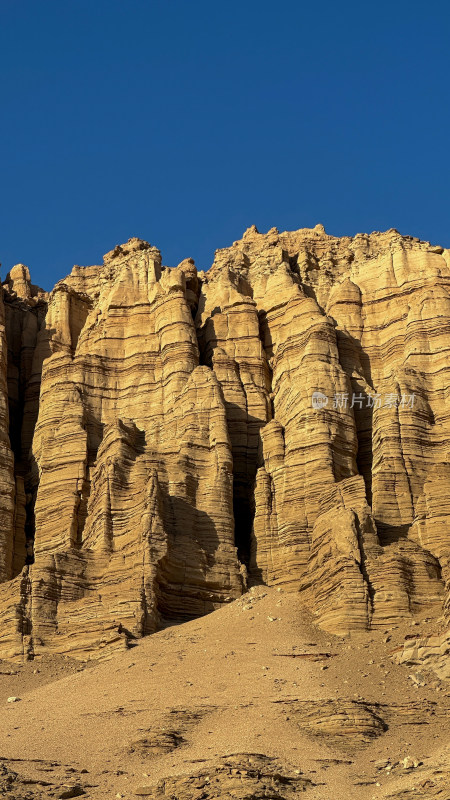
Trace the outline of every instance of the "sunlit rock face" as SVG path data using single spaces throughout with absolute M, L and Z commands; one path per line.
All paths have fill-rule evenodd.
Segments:
M 31 284 L 28 268 L 18 263 L 6 277 L 0 309 L 0 658 L 22 658 L 49 651 L 96 658 L 156 630 L 165 621 L 202 615 L 239 596 L 249 584 L 264 583 L 299 592 L 320 625 L 334 634 L 390 624 L 425 610 L 436 619 L 449 612 L 450 570 L 450 252 L 394 231 L 336 239 L 319 226 L 294 232 L 259 234 L 254 226 L 229 248 L 217 251 L 212 269 L 200 273 L 190 258 L 175 268 L 163 267 L 158 249 L 135 238 L 107 253 L 101 266 L 77 267 L 48 294 Z

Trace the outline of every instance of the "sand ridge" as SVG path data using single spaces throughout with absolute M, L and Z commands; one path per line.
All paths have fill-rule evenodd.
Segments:
M 1 764 L 27 778 L 45 775 L 51 786 L 39 788 L 40 796 L 56 797 L 64 784 L 81 786 L 89 798 L 133 797 L 141 787 L 154 787 L 160 779 L 193 776 L 205 766 L 223 775 L 218 760 L 244 754 L 260 754 L 283 766 L 287 775 L 301 775 L 308 784 L 301 789 L 315 800 L 397 797 L 398 788 L 449 780 L 448 775 L 433 775 L 446 762 L 444 750 L 450 743 L 450 694 L 445 684 L 430 674 L 420 687 L 412 680 L 413 668 L 393 663 L 390 654 L 411 630 L 411 626 L 344 637 L 332 636 L 318 629 L 297 595 L 258 586 L 238 600 L 201 619 L 167 627 L 120 655 L 80 670 L 74 661 L 39 658 L 21 667 L 13 667 L 17 674 L 8 676 L 3 661 L 0 677 L 2 711 L 0 724 Z M 19 695 L 20 701 L 7 703 L 10 695 Z M 372 731 L 373 715 L 379 720 Z M 422 797 L 445 797 L 437 793 Z

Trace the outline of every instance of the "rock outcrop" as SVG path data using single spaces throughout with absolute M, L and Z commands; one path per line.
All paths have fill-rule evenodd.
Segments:
M 0 568 L 0 657 L 29 658 L 44 651 L 70 653 L 78 658 L 98 657 L 156 630 L 167 619 L 184 619 L 206 613 L 239 596 L 250 584 L 265 583 L 300 592 L 321 626 L 332 632 L 388 626 L 422 611 L 437 619 L 450 614 L 450 448 L 450 251 L 392 231 L 336 239 L 319 226 L 294 232 L 259 234 L 254 226 L 229 248 L 219 251 L 209 272 L 198 272 L 191 258 L 174 268 L 162 267 L 159 250 L 136 238 L 106 254 L 102 266 L 77 267 L 48 294 L 31 284 L 28 268 L 17 264 L 6 278 L 0 310 L 0 445 L 1 451 Z
M 287 770 L 277 764 L 275 760 L 263 754 L 255 753 L 239 753 L 217 759 L 215 763 L 209 764 L 205 767 L 197 769 L 194 773 L 181 776 L 168 776 L 154 784 L 144 784 L 135 788 L 134 795 L 152 800 L 162 800 L 167 796 L 183 800 L 195 800 L 201 796 L 204 800 L 219 800 L 232 797 L 238 800 L 247 800 L 251 798 L 274 798 L 274 800 L 289 800 L 315 787 L 313 780 L 308 776 L 300 774 L 300 770 Z

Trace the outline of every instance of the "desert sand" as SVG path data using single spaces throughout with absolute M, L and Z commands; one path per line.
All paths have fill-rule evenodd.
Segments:
M 2 790 L 13 798 L 61 797 L 76 786 L 90 798 L 146 796 L 152 798 L 289 798 L 300 791 L 314 800 L 393 798 L 447 798 L 450 784 L 450 692 L 447 683 L 395 662 L 392 656 L 407 636 L 429 628 L 426 619 L 386 631 L 360 632 L 341 638 L 319 631 L 297 595 L 260 586 L 224 608 L 198 620 L 173 625 L 143 640 L 126 652 L 82 668 L 76 661 L 59 656 L 44 656 L 12 669 L 3 661 L 0 674 Z M 8 704 L 10 696 L 21 698 Z
M 6 797 L 145 797 L 178 800 L 290 798 L 299 792 L 318 800 L 449 798 L 450 549 L 450 250 L 394 230 L 338 238 L 319 225 L 290 232 L 248 230 L 232 246 L 217 251 L 211 269 L 186 257 L 177 267 L 165 266 L 158 248 L 135 237 L 109 251 L 98 266 L 76 267 L 48 293 L 32 283 L 29 267 L 18 262 L 4 278 L 0 301 L 0 788 Z

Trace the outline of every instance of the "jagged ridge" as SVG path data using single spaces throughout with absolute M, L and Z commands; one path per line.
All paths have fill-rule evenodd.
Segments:
M 31 285 L 27 267 L 16 265 L 5 281 L 1 309 L 0 429 L 3 458 L 0 533 L 0 657 L 19 658 L 52 649 L 84 658 L 106 653 L 158 628 L 164 618 L 186 618 L 207 612 L 236 597 L 251 583 L 263 582 L 299 591 L 322 627 L 334 632 L 390 624 L 423 608 L 439 617 L 449 585 L 449 402 L 450 252 L 394 231 L 336 239 L 319 227 L 289 233 L 248 231 L 228 249 L 218 251 L 211 271 L 198 273 L 191 258 L 174 269 L 162 266 L 159 250 L 136 238 L 106 254 L 103 266 L 78 267 L 48 295 Z M 327 400 L 323 408 L 312 406 L 314 391 Z

